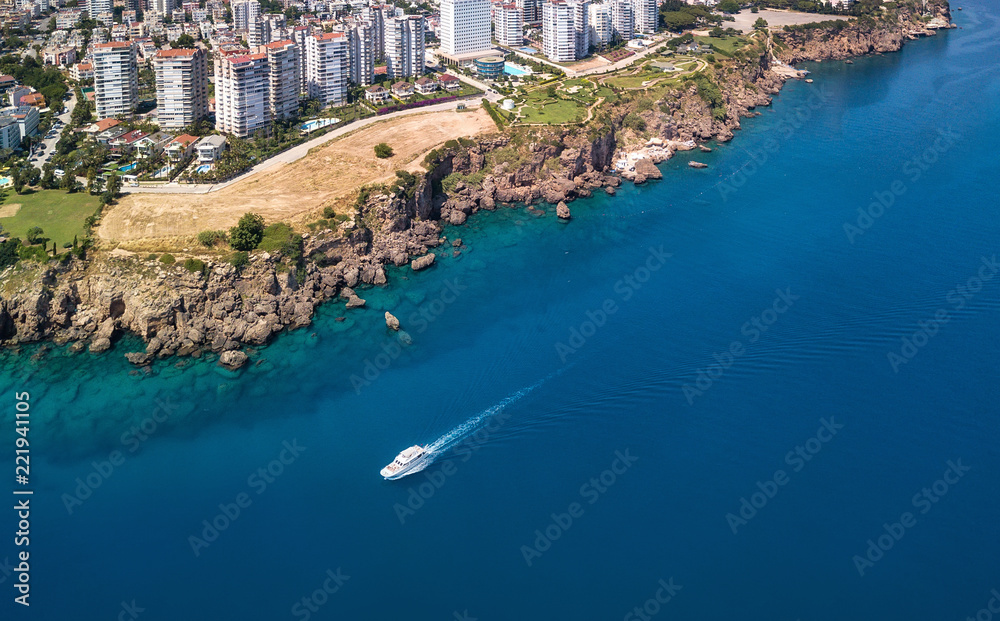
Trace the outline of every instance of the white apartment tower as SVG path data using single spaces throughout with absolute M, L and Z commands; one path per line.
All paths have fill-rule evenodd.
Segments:
M 311 33 L 310 27 L 305 25 L 295 27 L 292 32 L 292 39 L 295 43 L 298 51 L 299 65 L 299 75 L 300 83 L 299 90 L 300 94 L 306 94 L 308 91 L 306 80 L 306 41 Z
M 385 58 L 388 78 L 392 80 L 411 77 L 419 77 L 424 73 L 425 63 L 425 47 L 424 20 L 422 16 L 413 15 L 404 17 L 386 19 L 384 31 Z
M 441 51 L 448 56 L 459 56 L 491 49 L 491 25 L 489 0 L 441 0 L 440 11 L 440 29 Z
M 376 53 L 375 46 L 375 29 L 370 22 L 362 22 L 352 26 L 348 32 L 350 39 L 350 81 L 361 86 L 371 86 L 374 82 L 374 65 Z
M 575 34 L 575 54 L 577 60 L 586 57 L 589 53 L 590 38 L 589 17 L 589 0 L 568 0 L 568 3 L 572 10 L 573 14 L 573 22 Z
M 515 47 L 521 47 L 523 43 L 523 27 L 524 23 L 523 12 L 516 4 L 502 4 L 494 7 L 494 35 L 497 42 L 502 46 Z
M 570 62 L 576 60 L 576 34 L 573 16 L 573 7 L 561 0 L 555 0 L 542 5 L 543 54 L 550 60 L 554 62 Z
M 135 48 L 130 42 L 106 42 L 92 45 L 95 86 L 95 105 L 98 118 L 128 116 L 136 109 L 138 102 L 138 74 Z
M 91 18 L 96 18 L 96 16 L 105 13 L 111 13 L 113 9 L 113 0 L 87 0 L 86 4 L 81 2 L 81 6 L 86 6 L 88 14 Z
M 208 115 L 208 103 L 207 86 L 208 82 L 207 55 L 205 51 L 200 49 L 171 49 L 157 52 L 153 59 L 156 81 L 158 123 L 163 130 L 180 130 L 200 120 Z
M 590 44 L 596 48 L 601 49 L 609 45 L 613 41 L 612 11 L 610 3 L 602 4 L 590 4 L 589 10 Z
M 322 106 L 341 106 L 346 104 L 350 70 L 348 36 L 343 32 L 332 32 L 309 36 L 307 40 L 306 71 L 309 96 L 318 99 Z
M 247 137 L 259 130 L 268 128 L 270 123 L 269 78 L 269 70 L 266 53 L 226 56 L 217 58 L 215 65 L 216 130 L 240 137 Z
M 658 21 L 658 0 L 632 0 L 632 4 L 634 24 L 634 31 L 645 34 L 651 34 L 656 32 Z
M 298 104 L 301 66 L 296 44 L 291 39 L 264 44 L 263 49 L 267 57 L 269 81 L 269 110 L 271 119 L 276 120 L 286 119 L 296 116 L 298 112 Z
M 235 29 L 249 32 L 251 25 L 259 19 L 260 15 L 260 3 L 256 0 L 240 0 L 231 4 Z
M 612 22 L 613 36 L 619 40 L 629 41 L 634 37 L 634 19 L 631 0 L 611 0 L 611 18 Z
M 516 0 L 516 5 L 522 12 L 522 17 L 525 24 L 537 25 L 541 23 L 542 19 L 541 9 L 542 5 L 542 0 Z

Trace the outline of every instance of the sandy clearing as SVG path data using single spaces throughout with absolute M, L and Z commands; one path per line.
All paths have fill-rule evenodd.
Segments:
M 796 25 L 841 19 L 849 20 L 854 18 L 835 15 L 825 15 L 813 13 L 804 13 L 782 10 L 762 9 L 756 15 L 749 10 L 744 10 L 737 14 L 733 15 L 735 21 L 731 23 L 724 23 L 723 27 L 732 27 L 744 33 L 752 32 L 754 24 L 758 18 L 764 18 L 771 30 L 780 29 L 786 25 Z
M 19 203 L 11 203 L 0 206 L 0 218 L 12 217 L 16 215 L 19 211 L 22 205 Z
M 203 230 L 228 229 L 247 211 L 259 212 L 268 222 L 283 221 L 299 224 L 314 219 L 323 206 L 345 202 L 361 185 L 391 179 L 399 168 L 415 171 L 420 168 L 424 154 L 450 139 L 494 131 L 496 126 L 485 111 L 478 109 L 465 112 L 448 111 L 411 115 L 368 126 L 318 147 L 297 162 L 275 166 L 219 191 L 206 194 L 130 194 L 103 216 L 98 232 L 100 240 L 139 246 L 143 240 L 190 237 Z M 384 141 L 394 148 L 395 156 L 382 161 L 374 156 L 374 145 Z

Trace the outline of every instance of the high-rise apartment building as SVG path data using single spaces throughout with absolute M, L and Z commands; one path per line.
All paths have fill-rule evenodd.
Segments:
M 516 0 L 516 6 L 522 11 L 523 23 L 530 25 L 540 25 L 542 20 L 542 0 Z
M 350 81 L 361 86 L 370 86 L 374 83 L 375 43 L 374 25 L 369 22 L 360 22 L 352 26 L 348 32 L 350 40 Z
M 440 11 L 440 35 L 442 53 L 449 56 L 462 56 L 491 49 L 491 25 L 489 0 L 441 0 Z
M 208 82 L 207 55 L 203 49 L 171 49 L 158 51 L 153 59 L 156 81 L 158 123 L 162 129 L 178 130 L 193 124 L 208 115 L 208 105 L 207 86 Z
M 618 40 L 628 41 L 634 37 L 634 18 L 631 0 L 610 0 L 613 37 Z
M 239 0 L 232 3 L 231 7 L 235 29 L 249 32 L 251 25 L 259 19 L 260 15 L 260 3 L 256 0 Z
M 512 47 L 521 47 L 523 43 L 523 27 L 524 23 L 523 12 L 516 4 L 502 4 L 494 7 L 494 35 L 496 40 L 500 45 Z
M 575 36 L 575 54 L 577 60 L 586 57 L 589 53 L 590 38 L 589 17 L 589 0 L 567 0 L 573 14 L 573 21 Z
M 424 72 L 425 64 L 424 55 L 425 49 L 424 20 L 423 16 L 410 16 L 386 19 L 384 31 L 385 58 L 387 70 L 387 74 L 390 79 L 397 79 L 421 76 Z
M 304 25 L 295 27 L 292 32 L 292 39 L 295 43 L 298 49 L 299 65 L 300 63 L 299 75 L 300 83 L 299 90 L 300 94 L 306 94 L 308 91 L 306 80 L 306 40 L 311 34 L 311 30 L 309 26 Z
M 612 43 L 614 33 L 612 23 L 612 11 L 610 3 L 603 3 L 601 4 L 590 4 L 589 10 L 590 44 L 596 48 L 601 49 Z
M 216 59 L 215 68 L 216 130 L 240 137 L 247 137 L 259 130 L 266 130 L 270 124 L 270 78 L 267 56 L 264 52 L 253 54 L 221 56 Z
M 269 81 L 269 109 L 271 120 L 277 120 L 291 118 L 297 115 L 298 109 L 301 62 L 295 42 L 291 40 L 284 40 L 266 44 L 262 48 L 267 57 Z
M 635 31 L 644 34 L 651 34 L 656 32 L 659 17 L 658 12 L 658 0 L 632 0 L 632 6 Z
M 130 42 L 106 42 L 92 45 L 95 86 L 95 107 L 99 118 L 126 116 L 131 115 L 138 105 L 138 74 L 135 48 Z
M 306 71 L 309 96 L 318 99 L 322 106 L 341 106 L 347 104 L 347 93 L 350 75 L 349 40 L 345 32 L 332 32 L 309 36 L 307 40 Z
M 543 4 L 542 11 L 543 53 L 548 59 L 555 62 L 570 62 L 576 59 L 576 33 L 573 16 L 574 12 L 573 8 L 563 0 L 554 0 Z

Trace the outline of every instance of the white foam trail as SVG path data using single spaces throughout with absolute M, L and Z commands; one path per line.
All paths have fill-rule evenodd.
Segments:
M 429 445 L 427 449 L 430 458 L 428 463 L 475 431 L 491 417 L 499 413 L 507 406 L 519 400 L 540 386 L 552 376 L 549 376 L 528 387 L 522 389 L 491 407 L 477 414 L 448 432 Z

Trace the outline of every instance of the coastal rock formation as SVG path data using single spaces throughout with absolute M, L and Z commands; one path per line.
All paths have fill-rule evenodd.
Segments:
M 433 252 L 415 259 L 411 263 L 411 270 L 418 271 L 425 269 L 430 266 L 435 262 L 436 256 Z
M 400 323 L 398 319 L 394 315 L 387 311 L 385 313 L 385 319 L 387 327 L 397 332 L 400 328 Z
M 248 362 L 249 358 L 243 351 L 236 350 L 222 352 L 219 358 L 219 364 L 231 370 L 235 370 L 240 368 Z
M 571 213 L 569 208 L 565 202 L 560 201 L 557 206 L 556 211 L 557 217 L 563 220 L 569 220 L 571 217 Z

